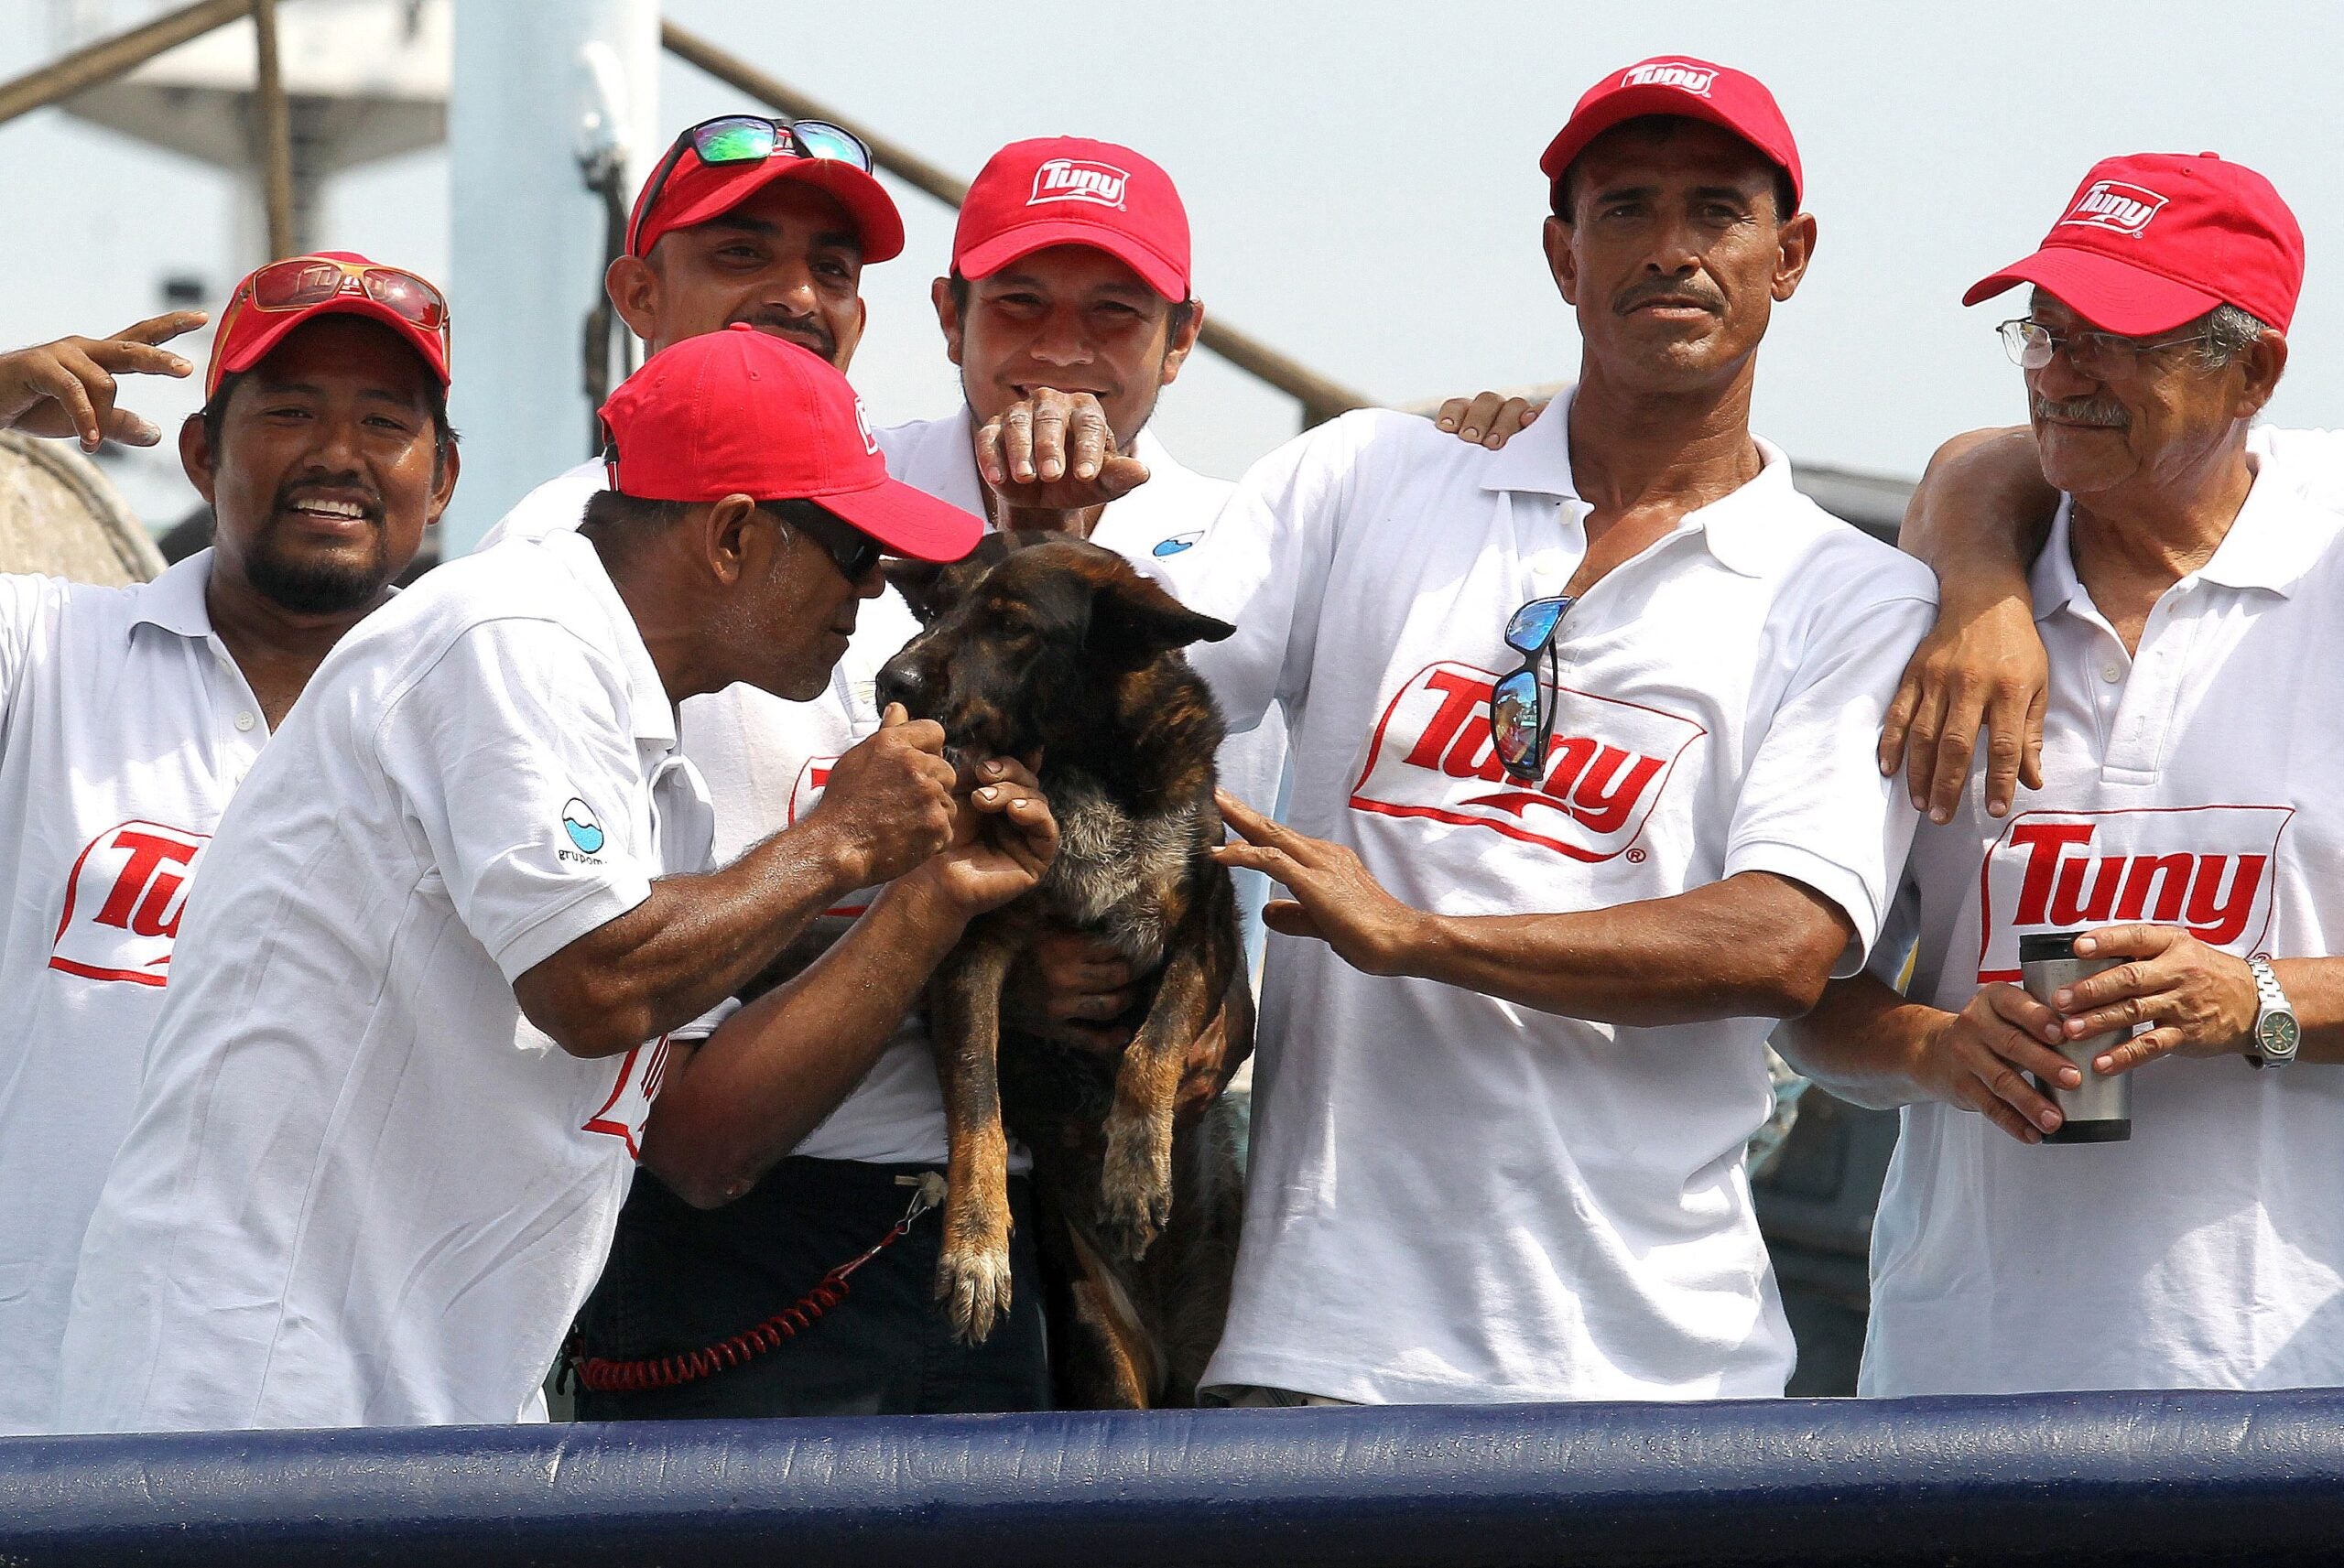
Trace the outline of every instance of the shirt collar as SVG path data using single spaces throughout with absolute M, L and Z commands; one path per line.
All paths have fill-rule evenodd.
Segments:
M 1798 526 L 1784 503 L 1796 502 L 1788 460 L 1779 449 L 1753 435 L 1763 465 L 1758 476 L 1720 499 L 1685 515 L 1679 528 L 1698 530 L 1713 558 L 1743 576 L 1763 577 L 1781 568 L 1805 545 L 1811 529 Z M 1486 491 L 1537 493 L 1586 504 L 1575 489 L 1567 427 L 1575 386 L 1557 394 L 1535 422 L 1483 461 L 1480 487 Z
M 173 634 L 195 640 L 208 639 L 213 632 L 205 598 L 214 556 L 209 546 L 168 567 L 164 572 L 141 587 L 130 628 L 134 633 L 137 626 L 149 623 Z
M 609 646 L 617 654 L 628 683 L 629 716 L 633 736 L 638 742 L 673 751 L 678 740 L 676 714 L 640 631 L 591 541 L 573 530 L 561 530 L 540 540 L 605 613 L 610 624 Z
M 2301 501 L 2266 462 L 2259 462 L 2249 493 L 2212 557 L 2191 576 L 2231 589 L 2269 591 L 2285 598 L 2333 543 L 2344 519 Z M 2086 596 L 2073 560 L 2072 498 L 2063 495 L 2043 548 L 2029 577 L 2038 622 Z

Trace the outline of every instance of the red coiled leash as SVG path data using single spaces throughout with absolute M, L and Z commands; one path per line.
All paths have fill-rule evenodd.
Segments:
M 563 1357 L 580 1385 L 595 1392 L 635 1392 L 671 1388 L 697 1381 L 767 1354 L 807 1329 L 850 1294 L 849 1276 L 906 1235 L 920 1216 L 941 1202 L 947 1186 L 942 1176 L 933 1172 L 897 1179 L 918 1188 L 904 1216 L 876 1244 L 858 1257 L 834 1268 L 798 1300 L 754 1326 L 704 1348 L 657 1357 L 633 1358 L 579 1357 L 575 1330 Z

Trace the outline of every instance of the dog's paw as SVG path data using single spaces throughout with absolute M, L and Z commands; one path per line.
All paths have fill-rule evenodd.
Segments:
M 967 1244 L 948 1241 L 939 1257 L 936 1278 L 936 1293 L 960 1342 L 971 1346 L 986 1341 L 997 1323 L 1008 1316 L 1012 1294 L 1011 1264 L 1005 1238 L 999 1241 Z
M 1102 1219 L 1123 1256 L 1134 1261 L 1143 1258 L 1167 1223 L 1171 1206 L 1171 1181 L 1168 1148 L 1158 1153 L 1145 1126 L 1110 1122 L 1102 1175 Z

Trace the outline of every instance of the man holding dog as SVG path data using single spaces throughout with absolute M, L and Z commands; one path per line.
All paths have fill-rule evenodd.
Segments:
M 527 1416 L 561 1333 L 597 1272 L 635 1162 L 709 1158 L 708 1142 L 773 1136 L 798 1112 L 773 1094 L 815 1017 L 833 1033 L 883 1036 L 962 922 L 1030 887 L 1055 850 L 1056 828 L 1029 773 L 1012 761 L 979 764 L 996 782 L 960 795 L 937 730 L 895 714 L 838 764 L 839 789 L 804 825 L 712 871 L 707 796 L 676 749 L 675 704 L 742 679 L 794 698 L 823 689 L 885 551 L 950 560 L 974 544 L 979 520 L 887 479 L 851 388 L 811 352 L 740 326 L 656 355 L 605 406 L 616 479 L 582 526 L 449 564 L 343 641 L 238 797 L 192 902 L 133 1126 L 85 1239 L 66 1342 L 61 1424 L 70 1431 L 500 1422 Z M 727 1000 L 844 889 L 891 883 L 828 960 L 736 1012 Z M 682 1102 L 692 1147 L 645 1122 L 654 1098 Z
M 1178 374 L 1202 320 L 1190 293 L 1188 219 L 1168 176 L 1132 148 L 1051 137 L 1003 148 L 973 182 L 956 232 L 951 274 L 935 283 L 936 309 L 971 406 L 955 416 L 875 433 L 897 478 L 1003 524 L 1071 528 L 1138 560 L 1185 548 L 1229 488 L 1181 469 L 1145 428 L 1158 392 Z M 583 1355 L 631 1359 L 703 1348 L 793 1303 L 830 1268 L 862 1252 L 902 1218 L 919 1173 L 942 1169 L 946 1152 L 943 1104 L 920 1010 L 912 1007 L 883 1051 L 838 1044 L 789 1098 L 831 1111 L 798 1145 L 760 1143 L 735 1167 L 640 1183 L 623 1219 L 609 1273 L 581 1322 Z M 629 249 L 607 278 L 613 303 L 655 350 L 729 321 L 789 332 L 843 367 L 862 330 L 859 261 L 889 259 L 901 249 L 901 227 L 862 153 L 825 129 L 732 116 L 688 130 L 637 201 Z M 930 1221 L 857 1272 L 855 1296 L 811 1336 L 722 1374 L 657 1390 L 585 1390 L 581 1412 L 599 1420 L 689 1414 L 889 1413 L 1043 1408 L 1050 1399 L 1030 1192 L 1018 1177 L 1011 1317 L 981 1346 L 960 1346 L 931 1296 L 939 1239 Z M 827 691 L 812 703 L 785 702 L 745 687 L 691 701 L 682 712 L 683 748 L 709 776 L 722 854 L 790 829 L 823 797 L 838 757 L 879 724 L 872 687 L 878 668 L 917 628 L 892 592 L 871 603 Z M 1154 476 L 1133 498 L 1076 514 L 1002 509 L 976 470 L 974 427 L 1027 390 L 1058 391 L 1052 413 L 1129 484 Z M 1129 1027 L 1110 1028 L 1135 997 L 1129 968 L 1085 940 L 1051 938 L 1015 996 L 1021 1027 L 1099 1049 L 1118 1047 Z M 498 525 L 490 541 L 569 527 L 602 478 L 590 464 L 539 488 Z M 1232 783 L 1272 805 L 1283 756 L 1283 730 L 1273 725 L 1231 744 Z M 1251 1020 L 1241 1016 L 1233 1049 L 1223 1028 L 1199 1044 L 1188 1076 L 1192 1103 L 1214 1092 L 1248 1049 Z M 801 966 L 870 905 L 868 888 L 840 899 L 776 973 Z M 744 157 L 760 125 L 766 157 Z
M 2026 313 L 2001 329 L 2026 378 L 2029 477 L 2061 493 L 2029 583 L 2030 636 L 2049 668 L 2039 748 L 2024 800 L 1970 766 L 1917 835 L 1895 925 L 1919 940 L 1908 1001 L 1892 990 L 1898 942 L 1883 939 L 1872 975 L 1838 982 L 1796 1035 L 1804 1066 L 1849 1098 L 1906 1108 L 1873 1234 L 1873 1300 L 1861 1390 L 1883 1395 L 2112 1388 L 2331 1386 L 2344 1379 L 2344 1231 L 2328 1192 L 2344 1119 L 2344 964 L 2338 963 L 2333 724 L 2320 671 L 2337 665 L 2344 516 L 2304 500 L 2286 458 L 2252 450 L 2248 427 L 2280 380 L 2303 273 L 2304 239 L 2293 213 L 2261 175 L 2210 155 L 2115 157 L 2092 168 L 2037 251 L 1974 287 L 1967 303 L 2031 285 Z M 2036 1147 L 2065 1130 L 2060 1109 L 2020 1075 L 2073 1088 L 2083 1077 L 2052 1046 L 2140 1029 L 2089 1060 L 2092 1073 L 2132 1075 L 2131 1139 L 2068 1149 Z M 2115 965 L 2041 1003 L 2013 985 L 2021 939 L 2078 931 L 2077 954 Z
M 281 259 L 241 280 L 222 317 L 205 378 L 206 403 L 178 432 L 183 469 L 218 516 L 215 543 L 146 584 L 109 589 L 33 577 L 0 578 L 0 819 L 7 823 L 0 984 L 16 1013 L 0 1063 L 0 1331 L 11 1374 L 0 1382 L 0 1433 L 46 1431 L 56 1411 L 59 1357 L 82 1235 L 136 1104 L 146 1039 L 172 975 L 181 909 L 224 808 L 331 647 L 386 600 L 457 481 L 458 457 L 445 411 L 449 319 L 438 289 L 416 275 L 340 253 Z M 188 363 L 161 345 L 204 322 L 201 313 L 173 313 L 103 340 L 70 339 L 0 357 L 0 420 L 44 435 L 152 445 L 161 434 L 116 400 L 123 376 L 190 373 Z
M 1165 564 L 1188 605 L 1238 625 L 1236 636 L 1190 652 L 1238 729 L 1281 698 L 1297 724 L 1289 828 L 1225 797 L 1224 816 L 1247 840 L 1219 852 L 1286 885 L 1268 969 L 1245 1229 L 1231 1323 L 1207 1378 L 1231 1403 L 1727 1397 L 1780 1393 L 1793 1357 L 1742 1168 L 1743 1144 L 1772 1108 L 1763 1048 L 1773 1019 L 1805 1011 L 1832 976 L 1859 968 L 1879 926 L 1913 821 L 1872 765 L 1877 722 L 1930 610 L 1928 574 L 1800 499 L 1782 455 L 1747 429 L 1756 353 L 1774 306 L 1796 292 L 1814 243 L 1791 133 L 1760 83 L 1706 62 L 1665 58 L 1615 72 L 1586 95 L 1541 162 L 1552 196 L 1546 255 L 1586 344 L 1579 384 L 1501 453 L 1380 411 L 1346 416 L 1257 464 L 1198 547 Z

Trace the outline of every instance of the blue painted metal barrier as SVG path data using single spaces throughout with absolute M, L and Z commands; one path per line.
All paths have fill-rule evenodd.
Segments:
M 1668 1563 L 2314 1562 L 2344 1556 L 2344 1391 L 2261 1395 L 2142 1393 L 1915 1400 L 1352 1409 L 493 1428 L 0 1440 L 0 1563 L 11 1567 L 223 1563 L 788 1564 L 791 1568 L 1264 1563 L 1275 1567 Z

